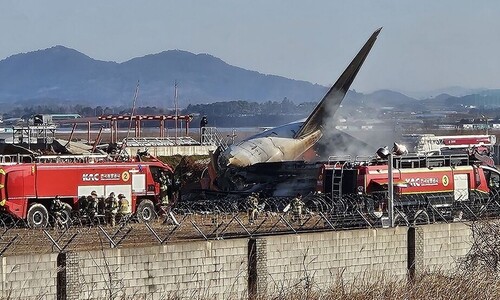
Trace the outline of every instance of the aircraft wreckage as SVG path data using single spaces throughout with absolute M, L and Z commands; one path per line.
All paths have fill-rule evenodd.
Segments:
M 267 130 L 226 148 L 219 147 L 215 152 L 212 157 L 208 172 L 209 176 L 202 183 L 202 188 L 217 191 L 238 191 L 246 193 L 256 191 L 266 191 L 273 196 L 290 196 L 297 192 L 304 192 L 311 191 L 314 184 L 317 167 L 312 163 L 308 163 L 303 160 L 304 155 L 320 140 L 323 135 L 328 119 L 331 119 L 340 106 L 349 88 L 374 44 L 382 28 L 378 28 L 370 37 L 341 75 L 308 117 L 308 118 Z

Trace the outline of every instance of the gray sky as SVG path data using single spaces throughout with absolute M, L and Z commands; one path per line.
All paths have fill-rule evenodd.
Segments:
M 122 62 L 132 58 L 171 49 L 179 49 L 197 53 L 208 53 L 220 58 L 230 64 L 265 73 L 327 85 L 333 83 L 373 31 L 379 27 L 384 27 L 376 44 L 351 88 L 364 92 L 385 88 L 403 91 L 425 91 L 452 86 L 472 88 L 500 88 L 500 1 L 425 0 L 415 1 L 373 0 L 357 1 L 353 0 L 279 1 L 266 0 L 236 1 L 202 0 L 162 1 L 89 0 L 83 1 L 53 0 L 0 0 L 0 59 L 19 53 L 61 45 L 75 49 L 95 59 Z

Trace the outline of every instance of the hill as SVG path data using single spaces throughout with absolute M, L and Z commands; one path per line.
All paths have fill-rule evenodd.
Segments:
M 60 105 L 72 106 L 79 104 L 83 106 L 130 107 L 137 82 L 140 82 L 139 102 L 141 106 L 156 106 L 162 108 L 173 108 L 174 81 L 179 83 L 179 107 L 200 104 L 240 100 L 261 103 L 272 101 L 280 102 L 285 98 L 295 103 L 318 102 L 327 90 L 324 86 L 277 76 L 264 74 L 230 65 L 218 58 L 207 54 L 196 54 L 179 50 L 171 50 L 135 58 L 122 63 L 96 60 L 75 50 L 60 45 L 51 48 L 25 53 L 17 54 L 0 61 L 0 101 L 5 111 L 15 106 Z M 476 89 L 474 94 L 464 94 L 466 89 L 454 87 L 442 90 L 452 91 L 420 100 L 392 90 L 380 90 L 367 94 L 349 91 L 343 104 L 344 109 L 351 110 L 391 107 L 404 111 L 417 111 L 437 109 L 455 109 L 467 106 L 500 107 L 500 90 Z
M 264 74 L 229 65 L 220 59 L 207 54 L 194 54 L 186 51 L 172 50 L 136 58 L 120 63 L 95 60 L 75 50 L 60 46 L 56 46 L 48 49 L 14 55 L 0 61 L 0 103 L 7 104 L 15 103 L 40 104 L 48 100 L 59 101 L 70 104 L 100 105 L 115 106 L 131 103 L 136 83 L 140 81 L 140 100 L 142 104 L 173 107 L 173 85 L 176 80 L 179 84 L 179 101 L 181 106 L 185 103 L 193 104 L 232 100 L 250 100 L 259 102 L 272 101 L 279 101 L 286 97 L 296 103 L 319 100 L 326 91 L 325 87 L 303 81 L 293 80 L 278 76 Z

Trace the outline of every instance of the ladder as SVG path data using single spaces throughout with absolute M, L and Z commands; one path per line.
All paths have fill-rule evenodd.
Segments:
M 332 171 L 332 179 L 331 192 L 332 198 L 342 198 L 342 186 L 343 180 L 344 170 L 346 166 L 351 164 L 352 160 L 350 156 L 329 156 L 329 165 L 332 161 L 337 160 L 333 164 L 334 167 Z
M 33 162 L 33 156 L 30 154 L 14 154 L 10 155 L 0 155 L 0 163 L 3 164 L 8 164 L 25 163 L 29 163 Z
M 345 166 L 349 164 L 349 160 L 344 162 L 340 162 L 337 164 L 341 167 L 339 168 L 335 168 L 333 169 L 332 178 L 332 186 L 331 193 L 333 199 L 334 195 L 340 199 L 343 196 L 342 191 L 342 186 L 344 174 Z
M 51 155 L 35 156 L 35 162 L 40 163 L 89 163 L 106 162 L 113 161 L 109 155 L 105 154 L 90 154 L 86 155 Z

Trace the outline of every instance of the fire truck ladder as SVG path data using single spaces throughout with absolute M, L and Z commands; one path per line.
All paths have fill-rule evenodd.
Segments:
M 470 165 L 469 156 L 465 154 L 453 154 L 449 155 L 439 155 L 423 156 L 419 155 L 415 156 L 408 156 L 394 157 L 394 166 L 396 169 L 405 168 L 415 168 L 452 166 L 463 165 Z
M 332 198 L 342 198 L 342 184 L 343 180 L 344 170 L 347 165 L 351 163 L 351 156 L 336 156 L 332 157 L 329 157 L 329 164 L 334 161 L 334 168 L 332 174 L 332 179 L 331 192 Z
M 0 163 L 5 164 L 25 163 L 31 163 L 33 160 L 33 156 L 29 154 L 15 154 L 13 155 L 0 155 Z
M 99 162 L 112 161 L 108 154 L 90 154 L 88 155 L 47 155 L 39 156 L 35 157 L 35 161 L 39 163 L 92 163 Z

